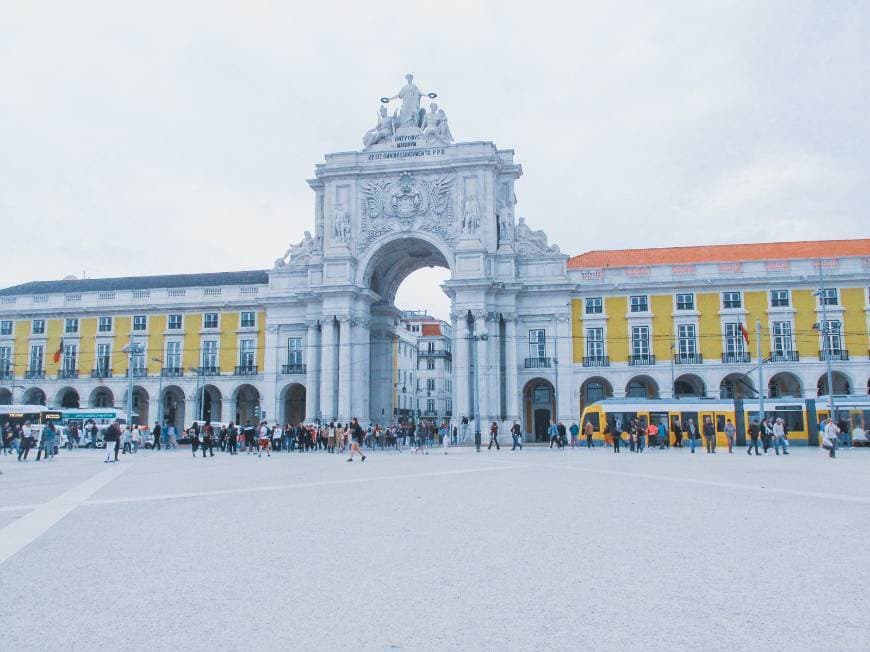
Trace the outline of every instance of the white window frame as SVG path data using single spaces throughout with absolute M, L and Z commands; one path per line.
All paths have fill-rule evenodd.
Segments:
M 793 353 L 794 347 L 791 322 L 787 320 L 779 320 L 771 322 L 772 342 L 772 353 L 778 355 L 787 355 Z
M 649 326 L 643 325 L 632 327 L 631 336 L 631 351 L 633 356 L 640 357 L 645 357 L 650 355 L 650 330 Z
M 728 322 L 723 325 L 724 345 L 723 350 L 726 355 L 733 356 L 740 356 L 745 354 L 745 342 L 740 327 L 740 322 Z
M 220 326 L 220 312 L 204 312 L 202 319 L 202 328 L 205 330 L 218 330 Z M 211 326 L 207 324 L 207 318 L 214 315 L 215 319 L 215 325 Z
M 101 342 L 96 344 L 95 361 L 95 369 L 99 372 L 108 372 L 111 368 L 111 343 L 105 342 Z
M 698 351 L 697 330 L 696 325 L 692 323 L 678 324 L 677 329 L 677 352 L 678 356 L 685 357 L 697 355 Z
M 240 315 L 239 320 L 240 328 L 250 328 L 252 329 L 257 327 L 257 316 L 256 311 L 240 311 Z M 245 316 L 250 314 L 251 318 L 251 323 L 247 324 L 245 322 Z
M 770 308 L 782 308 L 791 307 L 791 302 L 790 291 L 787 289 L 775 289 L 770 291 Z
M 14 331 L 14 324 L 13 320 L 0 320 L 0 336 L 12 336 Z
M 73 317 L 69 317 L 64 319 L 64 335 L 79 334 L 79 318 Z
M 838 288 L 824 288 L 819 292 L 818 299 L 818 304 L 821 308 L 823 304 L 827 307 L 840 305 L 839 300 Z
M 695 297 L 694 293 L 677 293 L 675 296 L 675 311 L 695 311 Z M 684 298 L 688 296 L 690 305 L 681 305 L 681 298 Z
M 253 338 L 243 338 L 239 340 L 239 367 L 252 368 L 256 365 L 256 340 Z
M 31 335 L 45 335 L 46 323 L 44 319 L 33 319 L 31 323 Z
M 597 296 L 599 297 L 586 297 L 584 300 L 584 314 L 589 315 L 601 315 L 604 311 L 604 306 L 603 297 Z
M 287 337 L 287 355 L 286 364 L 289 366 L 302 366 L 304 363 L 304 338 L 300 336 Z M 292 343 L 298 342 L 298 346 Z
M 44 356 L 45 354 L 44 345 L 40 344 L 33 344 L 30 348 L 30 353 L 28 361 L 28 371 L 35 372 L 43 372 L 45 361 Z M 35 360 L 39 364 L 34 364 Z
M 822 322 L 823 330 L 821 334 L 822 339 L 822 350 L 824 353 L 824 338 L 827 337 L 828 345 L 826 352 L 833 355 L 839 354 L 844 351 L 843 342 L 843 337 L 842 324 L 841 320 L 827 320 L 827 322 Z
M 529 357 L 533 359 L 541 359 L 546 358 L 546 329 L 540 328 L 542 329 L 529 329 L 528 333 L 529 343 Z
M 629 298 L 629 313 L 645 313 L 649 312 L 649 295 L 631 295 Z
M 201 362 L 201 367 L 205 369 L 217 369 L 219 365 L 219 340 L 210 338 L 202 340 L 201 345 L 201 354 L 200 358 Z
M 113 317 L 109 316 L 102 316 L 98 318 L 97 333 L 112 333 L 113 331 L 114 322 Z
M 724 309 L 743 309 L 742 291 L 725 291 L 721 293 L 722 307 Z M 729 303 L 734 303 L 734 298 L 735 296 L 737 305 L 726 305 Z
M 78 347 L 76 343 L 63 343 L 61 369 L 66 372 L 74 371 L 77 369 L 78 351 Z
M 133 315 L 131 322 L 131 330 L 134 332 L 143 332 L 147 331 L 148 327 L 148 319 L 147 315 L 143 315 Z M 145 320 L 142 328 L 137 328 L 137 319 Z
M 600 359 L 605 356 L 604 327 L 586 327 L 586 356 L 589 358 Z
M 178 340 L 167 340 L 165 343 L 164 358 L 164 366 L 168 369 L 181 369 L 183 357 L 182 342 Z
M 182 313 L 171 313 L 167 315 L 167 330 L 178 331 L 182 331 L 183 329 L 184 318 Z M 174 317 L 178 317 L 178 326 L 173 328 L 172 322 Z

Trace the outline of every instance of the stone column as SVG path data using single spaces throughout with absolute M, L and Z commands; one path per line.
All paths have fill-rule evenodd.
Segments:
M 517 344 L 516 314 L 502 314 L 505 321 L 505 354 L 506 392 L 506 398 L 507 420 L 511 421 L 519 419 L 519 398 L 517 352 Z
M 332 421 L 337 415 L 335 401 L 336 392 L 337 366 L 335 327 L 332 315 L 321 320 L 321 350 L 320 397 L 319 404 L 321 421 L 326 422 Z
M 369 418 L 370 376 L 369 364 L 370 360 L 370 320 L 362 317 L 358 317 L 351 320 L 352 332 L 351 347 L 351 367 L 353 371 L 352 376 L 351 416 L 355 416 L 364 424 Z M 381 421 L 381 415 L 371 415 L 371 419 Z
M 318 356 L 319 336 L 318 323 L 315 319 L 306 323 L 306 334 L 304 360 L 306 366 L 305 397 L 306 395 L 305 421 L 312 421 L 318 418 L 319 414 L 320 394 Z
M 352 366 L 352 353 L 354 348 L 353 333 L 354 329 L 349 315 L 339 317 L 338 376 L 338 417 L 340 422 L 347 422 L 351 420 L 352 396 L 352 387 L 354 380 L 354 370 Z
M 477 348 L 477 362 L 476 377 L 478 400 L 477 412 L 480 416 L 481 433 L 488 430 L 488 424 L 491 420 L 489 383 L 491 372 L 488 351 L 488 340 L 483 337 L 488 335 L 486 324 L 486 312 L 477 310 L 474 314 L 475 334 L 477 340 L 474 344 Z
M 266 326 L 263 383 L 260 389 L 260 410 L 266 412 L 265 419 L 271 422 L 277 421 L 279 417 L 277 389 L 278 372 L 279 336 L 279 327 L 275 325 Z M 236 407 L 236 402 L 230 394 L 223 402 L 232 404 L 233 417 L 235 417 Z
M 568 422 L 572 418 L 573 388 L 571 384 L 573 375 L 571 371 L 572 366 L 571 351 L 570 316 L 567 312 L 556 315 L 555 322 L 555 350 L 558 363 L 556 370 L 556 376 L 559 388 L 559 393 L 557 399 L 557 419 Z M 571 424 L 566 423 L 566 427 Z
M 469 416 L 470 410 L 469 380 L 470 372 L 469 346 L 467 322 L 464 314 L 452 314 L 454 336 L 452 349 L 453 361 L 454 420 L 456 425 L 461 424 L 461 418 Z
M 500 328 L 498 314 L 490 311 L 486 316 L 488 339 L 488 359 L 490 363 L 490 368 L 487 377 L 488 396 L 487 413 L 491 416 L 492 420 L 501 421 L 501 371 Z

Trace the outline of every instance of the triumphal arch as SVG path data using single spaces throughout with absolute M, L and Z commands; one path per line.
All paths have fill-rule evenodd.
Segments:
M 398 287 L 409 274 L 427 265 L 448 268 L 451 277 L 442 287 L 452 301 L 453 421 L 509 422 L 522 416 L 523 388 L 541 372 L 523 363 L 529 359 L 564 360 L 564 366 L 546 372 L 567 390 L 559 393 L 559 414 L 570 414 L 571 342 L 567 259 L 542 231 L 532 230 L 517 213 L 516 185 L 523 172 L 512 151 L 485 140 L 455 143 L 444 109 L 436 101 L 436 94 L 419 88 L 410 74 L 396 95 L 382 97 L 374 125 L 363 136 L 361 149 L 327 154 L 308 183 L 314 192 L 314 228 L 277 260 L 269 275 L 267 339 L 266 387 L 263 404 L 281 406 L 289 391 L 304 397 L 304 419 L 390 423 L 393 417 L 395 386 L 393 354 L 400 314 L 393 303 Z M 290 336 L 305 343 L 300 365 L 282 365 L 284 344 Z M 529 357 L 530 332 L 550 332 L 545 356 Z M 276 418 L 290 420 L 279 408 Z

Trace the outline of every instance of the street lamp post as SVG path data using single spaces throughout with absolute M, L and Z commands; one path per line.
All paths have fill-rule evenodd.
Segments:
M 197 374 L 197 379 L 195 391 L 195 395 L 197 400 L 196 420 L 201 422 L 202 420 L 203 396 L 200 395 L 200 386 L 202 375 L 202 371 L 201 367 L 195 367 L 188 370 Z
M 826 299 L 824 292 L 823 260 L 818 258 L 819 276 L 819 290 L 814 294 L 818 297 L 821 304 L 822 318 L 822 323 L 820 328 L 818 328 L 822 335 L 822 353 L 826 363 L 826 372 L 828 388 L 829 406 L 829 415 L 832 421 L 836 422 L 834 391 L 832 379 L 832 372 L 831 355 L 829 337 L 830 330 L 827 318 Z
M 160 425 L 162 429 L 163 426 L 163 402 L 162 397 L 163 363 L 162 359 L 153 356 L 152 361 L 157 362 L 161 364 L 161 368 L 159 376 L 158 387 L 158 404 L 157 421 Z
M 133 338 L 131 333 L 130 342 L 121 349 L 128 354 L 128 367 L 127 371 L 128 377 L 127 412 L 128 429 L 132 430 L 133 422 L 133 392 L 134 382 L 133 361 L 134 357 L 143 353 L 144 349 L 140 344 L 133 342 Z
M 764 420 L 765 416 L 765 408 L 764 404 L 765 396 L 765 389 L 763 373 L 763 362 L 761 344 L 761 324 L 760 319 L 756 319 L 756 343 L 758 366 L 758 385 L 759 407 L 759 418 L 760 422 Z

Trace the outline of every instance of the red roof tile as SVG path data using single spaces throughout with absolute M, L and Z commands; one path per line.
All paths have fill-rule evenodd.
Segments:
M 441 330 L 440 324 L 436 323 L 423 323 L 422 326 L 422 336 L 438 336 L 442 335 Z
M 572 257 L 568 263 L 568 269 L 599 268 L 613 266 L 639 266 L 750 261 L 761 260 L 803 259 L 854 256 L 870 256 L 870 238 L 849 240 L 833 240 L 698 246 L 609 250 L 594 250 Z

